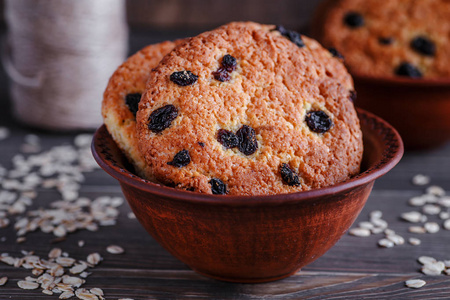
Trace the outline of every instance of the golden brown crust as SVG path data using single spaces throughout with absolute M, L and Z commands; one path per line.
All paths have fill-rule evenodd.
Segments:
M 102 113 L 106 127 L 119 147 L 134 166 L 138 174 L 148 179 L 152 179 L 152 173 L 150 169 L 146 167 L 146 164 L 138 149 L 138 145 L 136 133 L 136 122 L 135 117 L 125 102 L 126 95 L 136 93 L 142 94 L 145 90 L 145 85 L 152 68 L 156 67 L 163 57 L 172 50 L 179 41 L 173 42 L 168 41 L 157 44 L 150 45 L 142 49 L 127 59 L 115 72 L 110 79 L 104 94 L 102 105 Z
M 147 85 L 147 89 L 141 100 L 137 118 L 140 150 L 159 181 L 184 189 L 191 189 L 205 193 L 211 193 L 210 178 L 218 178 L 226 184 L 229 194 L 254 195 L 284 193 L 307 190 L 331 185 L 345 180 L 358 173 L 362 154 L 362 137 L 357 116 L 349 96 L 353 86 L 352 80 L 342 63 L 312 39 L 303 37 L 306 47 L 300 48 L 276 31 L 270 31 L 273 27 L 263 26 L 253 23 L 232 23 L 190 39 L 176 48 L 153 70 Z M 217 139 L 218 129 L 225 129 L 235 132 L 243 125 L 248 125 L 257 132 L 258 149 L 253 155 L 245 155 L 236 148 L 226 149 Z M 178 110 L 178 115 L 168 128 L 159 133 L 148 130 L 148 118 L 153 111 L 168 104 L 174 105 Z M 335 126 L 322 135 L 312 132 L 304 122 L 306 113 L 311 110 L 324 110 L 331 118 Z M 218 82 L 211 73 L 218 69 L 222 58 L 226 53 L 237 59 L 237 68 L 228 82 Z M 189 86 L 180 86 L 169 80 L 172 72 L 187 70 L 198 76 L 197 82 Z M 284 162 L 300 175 L 301 186 L 290 186 L 282 182 L 280 167 Z M 191 161 L 185 167 L 178 167 L 168 164 L 180 150 L 189 150 Z
M 395 70 L 403 62 L 407 62 L 418 69 L 426 78 L 450 78 L 450 3 L 446 0 L 392 0 L 388 1 L 370 0 L 333 0 L 326 3 L 321 10 L 322 17 L 316 18 L 313 31 L 318 33 L 317 37 L 324 46 L 335 48 L 344 55 L 346 64 L 351 73 L 379 77 L 390 77 L 395 76 Z M 432 56 L 420 54 L 411 47 L 411 41 L 419 36 L 423 36 L 430 40 L 435 45 L 436 53 Z M 344 19 L 348 12 L 358 12 L 364 19 L 364 26 L 353 28 L 345 24 Z M 379 42 L 380 38 L 392 38 L 392 43 L 387 45 Z

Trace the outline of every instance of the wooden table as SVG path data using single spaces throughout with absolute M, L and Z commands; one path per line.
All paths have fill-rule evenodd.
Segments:
M 89 288 L 98 287 L 104 290 L 107 299 L 129 298 L 138 299 L 355 299 L 450 299 L 450 276 L 427 276 L 420 273 L 420 264 L 415 260 L 424 254 L 441 260 L 450 259 L 450 231 L 442 230 L 435 234 L 415 235 L 407 232 L 410 224 L 399 219 L 400 213 L 416 209 L 407 205 L 408 198 L 422 194 L 424 188 L 412 185 L 411 178 L 418 173 L 430 175 L 433 183 L 450 191 L 450 143 L 442 148 L 426 152 L 407 153 L 397 167 L 387 175 L 377 181 L 373 191 L 357 222 L 368 220 L 368 213 L 374 210 L 381 210 L 390 227 L 405 238 L 416 236 L 422 240 L 420 247 L 407 244 L 387 249 L 378 247 L 376 242 L 385 235 L 380 234 L 362 238 L 346 235 L 326 254 L 293 276 L 276 282 L 261 284 L 232 284 L 209 279 L 195 273 L 160 247 L 144 230 L 136 220 L 126 217 L 131 208 L 126 204 L 121 206 L 117 226 L 101 227 L 98 232 L 81 231 L 68 235 L 67 239 L 57 244 L 49 244 L 54 236 L 40 232 L 28 234 L 26 243 L 15 244 L 15 232 L 12 226 L 0 230 L 0 237 L 6 237 L 6 241 L 0 243 L 0 251 L 21 257 L 20 250 L 34 250 L 39 256 L 46 256 L 49 250 L 57 246 L 77 258 L 82 258 L 93 252 L 100 252 L 105 260 L 93 270 L 84 287 Z M 12 135 L 8 140 L 0 141 L 0 165 L 10 168 L 12 156 L 18 152 L 25 135 L 31 132 L 40 135 L 44 150 L 52 146 L 64 143 L 71 143 L 75 134 L 56 134 L 28 129 L 15 124 L 9 114 L 6 76 L 0 73 L 0 126 L 8 126 L 12 131 Z M 17 282 L 30 274 L 29 270 L 13 267 L 0 263 L 0 276 L 9 276 L 8 284 L 0 288 L 0 299 L 57 299 L 57 296 L 43 295 L 40 290 L 23 290 L 17 287 Z M 92 198 L 101 195 L 122 196 L 118 183 L 102 171 L 98 170 L 89 174 L 81 189 L 81 195 Z M 137 33 L 132 36 L 132 52 L 146 44 L 164 39 L 182 37 L 182 33 L 160 33 Z M 56 192 L 39 190 L 39 195 L 31 208 L 45 206 L 59 197 Z M 421 278 L 428 282 L 425 287 L 416 290 L 405 287 L 404 281 L 413 278 Z M 126 252 L 121 255 L 113 255 L 106 252 L 105 247 L 111 244 L 123 246 Z M 81 248 L 77 246 L 77 240 L 84 240 L 86 244 Z M 430 216 L 430 220 L 438 219 Z

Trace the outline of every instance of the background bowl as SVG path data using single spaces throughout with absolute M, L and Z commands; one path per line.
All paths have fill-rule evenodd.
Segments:
M 370 113 L 358 110 L 364 137 L 364 157 L 361 173 L 348 181 L 330 187 L 298 193 L 263 196 L 228 196 L 210 195 L 178 190 L 152 183 L 135 175 L 129 171 L 126 159 L 114 142 L 104 126 L 100 127 L 94 135 L 92 148 L 95 159 L 104 170 L 119 181 L 124 195 L 140 223 L 166 250 L 199 273 L 217 279 L 236 282 L 262 282 L 276 280 L 289 276 L 321 256 L 336 243 L 352 224 L 362 209 L 369 195 L 375 180 L 387 172 L 399 162 L 403 153 L 403 146 L 400 136 L 389 124 Z
M 450 140 L 450 79 L 435 80 L 400 78 L 376 78 L 354 74 L 353 75 L 356 90 L 358 95 L 355 105 L 367 110 L 385 119 L 397 129 L 401 135 L 406 149 L 422 149 L 438 147 Z

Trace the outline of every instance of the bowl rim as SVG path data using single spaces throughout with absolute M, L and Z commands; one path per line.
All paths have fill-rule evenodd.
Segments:
M 101 142 L 102 136 L 108 136 L 112 140 L 104 124 L 98 128 L 93 137 L 91 148 L 94 158 L 102 169 L 118 181 L 121 185 L 125 184 L 154 195 L 168 199 L 194 203 L 201 203 L 213 205 L 244 206 L 252 206 L 264 204 L 275 205 L 310 200 L 333 195 L 333 194 L 340 193 L 368 184 L 378 178 L 385 174 L 395 166 L 400 160 L 404 153 L 403 142 L 398 132 L 388 123 L 379 117 L 362 109 L 357 108 L 358 115 L 373 122 L 376 127 L 373 131 L 379 132 L 377 136 L 385 135 L 389 135 L 394 145 L 388 145 L 385 140 L 383 152 L 380 160 L 375 163 L 366 170 L 351 178 L 343 182 L 327 187 L 307 191 L 270 195 L 216 195 L 206 194 L 181 190 L 148 181 L 134 174 L 110 159 L 105 159 L 106 152 Z
M 422 88 L 427 87 L 445 87 L 450 88 L 450 78 L 413 78 L 397 76 L 387 77 L 383 77 L 363 74 L 356 72 L 350 71 L 353 78 L 356 81 L 374 82 L 377 84 L 393 85 L 397 86 L 418 87 Z

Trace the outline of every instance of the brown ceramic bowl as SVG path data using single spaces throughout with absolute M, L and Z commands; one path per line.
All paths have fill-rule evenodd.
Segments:
M 355 105 L 371 112 L 385 119 L 397 129 L 401 135 L 406 149 L 422 149 L 438 147 L 450 140 L 450 79 L 435 80 L 400 78 L 376 78 L 354 74 L 353 75 L 356 90 L 358 95 Z
M 142 225 L 166 250 L 199 273 L 216 279 L 235 282 L 262 282 L 271 281 L 287 277 L 318 258 L 331 248 L 350 227 L 362 209 L 371 191 L 375 179 L 385 174 L 399 162 L 403 153 L 403 146 L 400 136 L 392 126 L 370 113 L 358 109 L 364 136 L 364 159 L 361 173 L 348 181 L 330 187 L 298 193 L 263 196 L 229 196 L 211 195 L 179 190 L 153 183 L 140 178 L 129 171 L 127 161 L 103 125 L 98 129 L 93 140 L 92 149 L 95 159 L 104 170 L 119 181 L 123 192 L 137 218 Z

